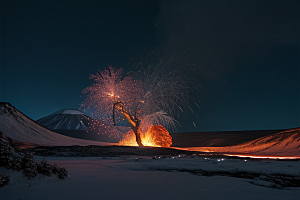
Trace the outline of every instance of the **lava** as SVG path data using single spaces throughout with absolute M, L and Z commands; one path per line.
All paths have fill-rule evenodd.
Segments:
M 161 125 L 155 125 L 157 126 L 152 126 L 148 129 L 146 133 L 142 133 L 141 138 L 142 142 L 144 146 L 161 147 L 170 147 L 172 144 L 172 138 L 167 130 Z M 118 144 L 120 145 L 129 146 L 138 146 L 135 135 L 132 130 L 129 130 L 123 138 Z
M 257 154 L 259 155 L 251 154 L 223 154 L 226 156 L 235 157 L 248 158 L 265 159 L 270 159 L 287 160 L 296 159 L 300 159 L 300 156 L 283 156 L 267 155 L 261 155 Z
M 183 102 L 181 88 L 178 81 L 169 76 L 152 79 L 154 78 L 151 74 L 147 74 L 148 78 L 141 78 L 137 80 L 130 76 L 121 77 L 123 69 L 116 70 L 116 69 L 110 66 L 103 71 L 89 77 L 95 81 L 92 85 L 83 90 L 83 94 L 86 95 L 86 99 L 81 105 L 84 109 L 91 110 L 94 117 L 104 123 L 106 128 L 112 134 L 123 136 L 123 142 L 132 145 L 131 138 L 135 138 L 136 142 L 139 146 L 165 146 L 169 147 L 172 143 L 169 134 L 164 128 L 158 127 L 151 130 L 150 136 L 146 136 L 148 132 L 141 129 L 145 126 L 162 124 L 167 127 L 175 125 L 176 120 L 172 116 L 175 107 L 179 106 L 178 101 Z M 120 131 L 120 127 L 124 125 L 123 121 L 128 124 L 130 124 L 131 132 L 124 136 L 125 131 Z M 134 133 L 135 137 L 131 136 L 131 133 Z M 161 139 L 157 140 L 157 138 L 168 138 L 166 139 Z

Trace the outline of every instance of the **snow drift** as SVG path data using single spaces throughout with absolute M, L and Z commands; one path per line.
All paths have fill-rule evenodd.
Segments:
M 82 146 L 93 145 L 98 145 L 102 146 L 111 144 L 109 143 L 79 139 L 65 136 L 52 131 L 40 125 L 19 111 L 10 104 L 8 103 L 0 103 L 0 129 L 6 136 L 18 141 L 28 143 L 45 146 L 67 146 L 78 145 Z

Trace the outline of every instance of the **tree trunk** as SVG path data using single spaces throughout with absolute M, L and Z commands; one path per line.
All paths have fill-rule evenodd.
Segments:
M 140 120 L 135 117 L 131 117 L 128 112 L 124 109 L 122 102 L 115 101 L 117 102 L 114 105 L 114 109 L 115 107 L 121 110 L 121 112 L 132 126 L 133 127 L 131 127 L 134 132 L 136 137 L 136 141 L 139 146 L 141 147 L 145 146 L 142 143 L 141 138 L 140 121 Z
M 133 130 L 136 136 L 136 141 L 139 146 L 141 147 L 145 146 L 142 144 L 141 137 L 141 132 L 139 127 L 134 127 Z

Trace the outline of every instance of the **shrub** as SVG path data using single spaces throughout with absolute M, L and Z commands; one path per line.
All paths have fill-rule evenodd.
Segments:
M 51 176 L 54 166 L 53 166 L 50 164 L 44 159 L 45 160 L 42 160 L 39 164 L 38 162 L 37 168 L 38 172 L 47 176 Z
M 60 168 L 58 172 L 58 178 L 63 179 L 67 177 L 68 177 L 68 173 L 66 169 L 64 168 Z
M 2 136 L 1 131 L 0 134 L 0 166 L 10 169 L 17 170 L 17 171 L 22 170 L 24 174 L 28 179 L 33 178 L 39 173 L 43 174 L 47 176 L 51 176 L 52 173 L 57 174 L 58 178 L 63 179 L 67 177 L 68 177 L 68 173 L 66 169 L 64 168 L 59 168 L 56 164 L 52 165 L 47 162 L 46 160 L 42 160 L 41 162 L 35 161 L 33 157 L 33 154 L 28 152 L 24 154 L 20 153 L 15 153 L 15 151 L 13 147 L 9 145 L 8 141 L 3 137 Z M 10 180 L 10 176 L 7 173 L 4 172 L 0 173 L 0 187 L 2 187 L 8 184 Z
M 13 160 L 13 154 L 14 150 L 13 149 L 7 142 L 3 141 L 3 139 L 0 139 L 0 166 L 2 166 L 10 168 L 10 166 Z
M 2 187 L 6 185 L 8 185 L 9 181 L 10 181 L 10 177 L 9 174 L 5 173 L 6 172 L 1 172 L 0 175 L 0 187 Z

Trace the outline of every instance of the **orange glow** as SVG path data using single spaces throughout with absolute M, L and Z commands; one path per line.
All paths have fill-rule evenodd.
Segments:
M 172 138 L 167 130 L 161 125 L 156 125 L 158 126 L 151 126 L 145 134 L 144 132 L 141 136 L 142 143 L 144 146 L 161 147 L 170 147 L 172 144 Z M 130 131 L 126 133 L 126 134 L 123 138 L 118 144 L 120 145 L 127 146 L 138 146 L 134 132 L 131 129 Z
M 113 93 L 107 93 L 109 97 L 113 98 L 115 100 L 118 98 L 120 98 L 120 96 L 117 96 Z
M 252 154 L 254 155 L 248 154 L 250 155 L 244 154 L 224 154 L 222 155 L 229 156 L 239 157 L 246 158 L 250 158 L 265 159 L 284 159 L 282 160 L 289 159 L 300 159 L 300 156 L 280 156 L 264 155 L 256 155 Z
M 114 94 L 110 93 L 108 93 L 108 96 L 113 97 L 114 97 Z
M 230 148 L 233 148 L 229 146 L 230 147 L 180 147 L 172 147 L 172 148 L 180 150 L 191 151 L 196 151 L 200 152 L 211 153 L 214 155 L 221 155 L 233 157 L 247 158 L 262 159 L 272 159 L 285 160 L 300 159 L 300 156 L 298 155 L 278 155 L 278 153 L 274 152 L 271 154 L 270 155 L 266 154 L 265 155 L 259 152 L 249 152 L 245 151 L 235 152 L 230 152 Z

